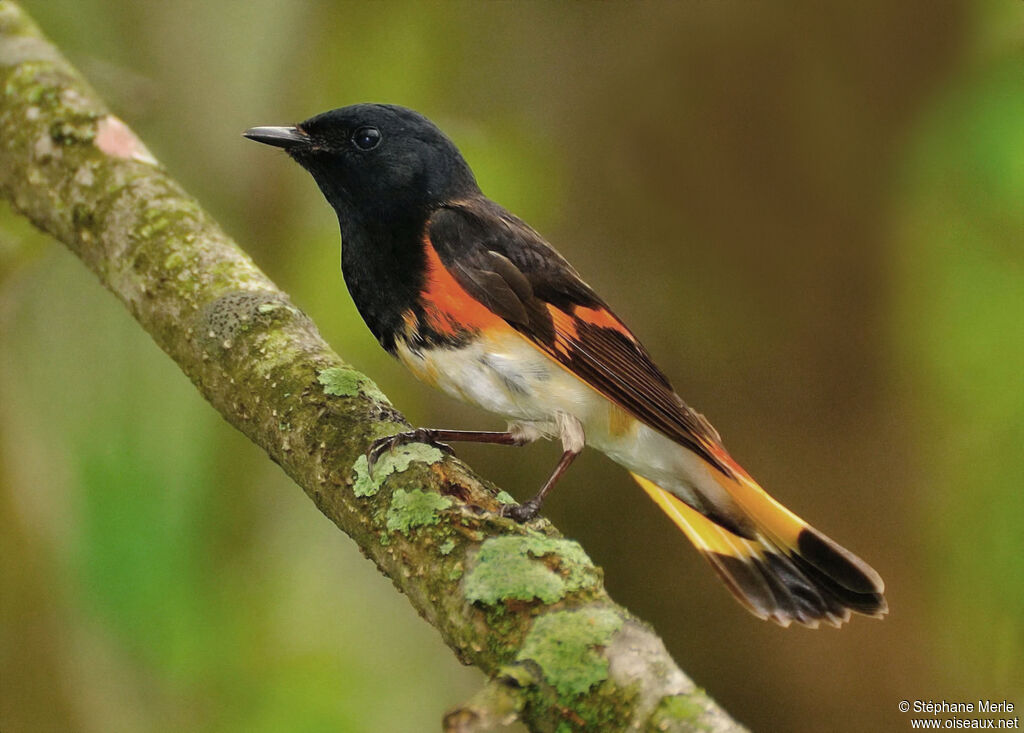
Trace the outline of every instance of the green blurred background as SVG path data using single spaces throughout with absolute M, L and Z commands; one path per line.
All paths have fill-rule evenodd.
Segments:
M 417 425 L 487 428 L 500 424 L 419 385 L 377 348 L 353 309 L 340 278 L 337 223 L 307 175 L 285 157 L 239 137 L 251 125 L 288 123 L 359 100 L 401 103 L 433 117 L 460 144 L 486 192 L 542 230 L 634 328 L 689 402 L 709 415 L 735 455 L 775 496 L 875 565 L 887 582 L 891 614 L 884 622 L 858 619 L 842 630 L 781 629 L 752 619 L 623 471 L 599 454 L 586 453 L 546 506 L 547 514 L 603 567 L 613 596 L 659 630 L 679 664 L 738 718 L 758 731 L 909 730 L 900 699 L 1007 700 L 1024 707 L 1024 337 L 1024 4 L 923 0 L 777 4 L 758 0 L 664 3 L 338 3 L 314 1 L 25 0 L 24 6 L 166 165 L 315 321 L 344 357 L 373 377 Z M 46 731 L 435 731 L 442 711 L 471 695 L 483 678 L 458 664 L 433 631 L 267 457 L 225 424 L 120 306 L 64 248 L 33 231 L 3 205 L 0 223 L 0 731 Z M 550 443 L 523 450 L 460 447 L 460 455 L 520 498 L 532 494 L 558 455 Z

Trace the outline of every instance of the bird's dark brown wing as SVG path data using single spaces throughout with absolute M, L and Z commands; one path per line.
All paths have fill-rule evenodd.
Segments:
M 578 377 L 644 423 L 694 451 L 730 476 L 734 471 L 715 428 L 682 401 L 634 335 L 552 247 L 529 226 L 486 198 L 476 198 L 439 209 L 427 222 L 426 240 L 450 276 L 472 297 Z

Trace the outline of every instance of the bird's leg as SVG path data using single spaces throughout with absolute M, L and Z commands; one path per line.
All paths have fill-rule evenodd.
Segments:
M 402 445 L 415 442 L 429 443 L 450 454 L 452 449 L 442 441 L 459 442 L 472 442 L 520 446 L 530 442 L 530 438 L 519 431 L 494 432 L 490 431 L 474 431 L 419 428 L 399 433 L 376 440 L 367 451 L 368 471 L 372 476 L 374 466 L 385 451 L 390 451 Z
M 502 516 L 511 518 L 521 523 L 531 520 L 538 514 L 542 503 L 547 494 L 581 451 L 582 447 L 574 449 L 566 449 L 563 453 L 553 472 L 538 493 L 531 499 L 519 505 L 506 504 L 502 506 L 500 512 Z
M 560 412 L 555 415 L 555 420 L 563 449 L 563 453 L 554 470 L 536 496 L 520 505 L 503 505 L 500 514 L 521 523 L 533 519 L 538 513 L 544 499 L 559 479 L 583 449 L 585 442 L 585 434 L 583 426 L 579 419 L 566 413 Z

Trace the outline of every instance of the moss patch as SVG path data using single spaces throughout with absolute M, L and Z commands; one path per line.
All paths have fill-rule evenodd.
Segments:
M 505 600 L 529 601 L 537 598 L 545 604 L 555 603 L 569 593 L 599 584 L 600 576 L 579 544 L 570 540 L 549 538 L 541 536 L 505 537 L 486 539 L 476 556 L 474 567 L 466 578 L 463 591 L 468 601 L 492 605 Z
M 595 648 L 607 646 L 612 636 L 623 626 L 623 619 L 613 610 L 606 608 L 584 609 L 549 613 L 537 619 L 526 638 L 520 652 L 517 656 L 518 661 L 532 660 L 540 667 L 547 682 L 552 685 L 563 698 L 569 698 L 586 693 L 592 687 L 608 678 L 609 661 Z
M 355 476 L 353 483 L 353 491 L 357 497 L 369 497 L 377 494 L 383 481 L 381 480 L 376 482 L 369 476 L 368 467 L 368 460 L 366 455 L 362 453 L 353 465 Z
M 496 496 L 497 501 L 503 504 L 515 504 L 516 502 L 514 498 L 507 491 L 503 490 L 499 490 Z
M 371 399 L 391 405 L 391 403 L 381 390 L 366 376 L 352 369 L 340 367 L 330 367 L 319 372 L 318 377 L 319 384 L 323 385 L 325 394 L 336 396 L 354 396 L 361 394 Z
M 694 727 L 699 730 L 707 730 L 709 726 L 702 724 L 702 718 L 705 712 L 702 706 L 686 695 L 677 695 L 663 698 L 653 713 L 650 720 L 650 727 L 654 730 L 667 730 L 671 726 L 677 726 L 682 722 Z
M 398 488 L 394 493 L 390 507 L 387 513 L 387 529 L 393 532 L 400 531 L 408 535 L 411 529 L 417 527 L 437 524 L 440 519 L 438 512 L 451 506 L 452 500 L 438 494 L 417 489 L 410 491 Z
M 353 465 L 355 476 L 353 483 L 353 491 L 357 497 L 368 497 L 376 495 L 386 479 L 393 474 L 405 471 L 411 463 L 419 461 L 428 464 L 437 463 L 443 459 L 443 454 L 438 448 L 421 443 L 410 443 L 384 453 L 374 466 L 373 476 L 369 474 L 366 454 L 360 456 Z

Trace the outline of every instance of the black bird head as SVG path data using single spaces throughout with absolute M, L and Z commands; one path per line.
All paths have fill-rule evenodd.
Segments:
M 420 217 L 443 203 L 479 192 L 474 176 L 452 141 L 431 122 L 415 111 L 394 105 L 358 104 L 322 113 L 292 127 L 257 127 L 247 130 L 243 135 L 259 142 L 282 148 L 311 174 L 342 220 L 355 217 L 364 225 L 390 220 Z

